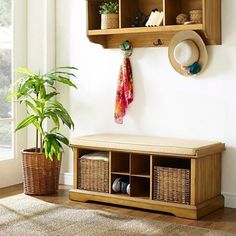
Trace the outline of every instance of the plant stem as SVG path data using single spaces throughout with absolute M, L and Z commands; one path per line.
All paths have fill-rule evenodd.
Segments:
M 36 127 L 36 148 L 35 152 L 38 152 L 38 130 Z M 38 101 L 38 96 L 39 96 L 37 92 L 36 97 Z
M 40 134 L 40 153 L 44 152 L 43 151 L 43 145 L 42 134 Z
M 39 151 L 38 150 L 38 130 L 36 128 L 36 147 L 35 152 Z
M 40 140 L 39 138 L 40 142 L 40 151 L 42 154 L 43 150 L 43 135 L 40 131 L 40 138 L 39 136 Z M 43 131 L 43 119 L 40 119 L 40 126 Z

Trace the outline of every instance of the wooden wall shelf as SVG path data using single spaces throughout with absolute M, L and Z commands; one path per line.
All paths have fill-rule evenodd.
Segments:
M 171 39 L 176 32 L 187 30 L 195 30 L 200 34 L 207 45 L 221 44 L 221 0 L 141 0 L 119 0 L 119 5 L 120 9 L 119 16 L 119 28 L 115 29 L 101 30 L 101 21 L 99 11 L 99 7 L 102 1 L 103 0 L 88 0 L 87 5 L 87 23 L 88 21 L 87 33 L 88 37 L 91 42 L 100 44 L 105 48 L 118 48 L 123 41 L 127 40 L 131 41 L 134 47 L 154 47 L 157 40 L 160 39 L 163 44 L 160 46 L 168 46 Z M 151 10 L 157 8 L 164 12 L 163 26 L 155 27 L 130 27 L 130 19 L 136 16 L 139 10 L 143 12 L 145 15 L 149 15 Z M 189 13 L 189 11 L 194 9 L 201 9 L 203 13 L 203 20 L 202 24 L 182 25 L 176 25 L 175 20 L 176 16 L 180 13 Z
M 89 36 L 98 35 L 106 35 L 125 34 L 129 34 L 148 33 L 167 32 L 177 32 L 183 30 L 203 30 L 203 25 L 201 24 L 195 24 L 191 25 L 186 25 L 168 26 L 150 27 L 142 27 L 124 28 L 116 29 L 98 30 L 100 29 L 94 30 L 88 30 L 88 34 Z
M 162 138 L 112 134 L 101 134 L 82 137 L 71 141 L 74 153 L 74 189 L 71 190 L 69 195 L 71 200 L 82 201 L 95 201 L 145 209 L 168 212 L 180 217 L 194 219 L 198 219 L 224 206 L 224 199 L 221 193 L 221 153 L 226 148 L 223 143 Z M 78 165 L 80 158 L 85 154 L 91 153 L 95 151 L 104 151 L 109 153 L 109 192 L 105 193 L 90 191 L 79 189 L 79 183 L 78 179 L 80 175 Z M 154 195 L 157 185 L 155 174 L 155 166 L 162 166 L 168 169 L 173 168 L 188 170 L 190 178 L 188 182 L 188 204 L 155 200 Z M 112 184 L 115 179 L 122 176 L 130 181 L 130 195 L 117 193 L 113 191 Z M 178 179 L 180 183 L 184 180 Z

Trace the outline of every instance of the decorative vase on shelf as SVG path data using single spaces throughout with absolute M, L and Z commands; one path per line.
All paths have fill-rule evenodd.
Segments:
M 101 5 L 100 5 L 101 23 L 101 29 L 110 29 L 119 28 L 119 5 L 117 1 L 107 1 L 109 2 L 105 2 Z

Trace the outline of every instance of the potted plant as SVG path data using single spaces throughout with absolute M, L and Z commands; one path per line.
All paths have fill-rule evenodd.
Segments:
M 108 1 L 104 2 L 100 5 L 101 23 L 101 29 L 108 29 L 119 28 L 119 5 L 117 1 Z
M 76 85 L 71 81 L 70 77 L 76 77 L 74 71 L 78 69 L 71 67 L 60 67 L 54 71 L 43 74 L 36 74 L 23 67 L 17 69 L 17 73 L 23 75 L 14 83 L 15 91 L 9 96 L 16 98 L 17 101 L 26 106 L 27 117 L 17 125 L 15 132 L 32 124 L 36 128 L 35 143 L 35 147 L 30 149 L 23 150 L 22 153 L 23 175 L 24 179 L 24 193 L 31 195 L 41 195 L 55 193 L 58 189 L 61 160 L 61 156 L 63 149 L 62 144 L 68 145 L 69 141 L 64 135 L 59 132 L 61 124 L 65 125 L 70 129 L 74 128 L 74 124 L 69 114 L 62 104 L 55 98 L 59 93 L 55 85 L 59 83 L 76 88 Z M 45 126 L 45 122 L 50 121 L 51 129 L 49 131 Z

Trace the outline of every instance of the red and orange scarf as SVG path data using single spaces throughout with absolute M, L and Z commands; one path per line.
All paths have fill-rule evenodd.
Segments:
M 115 117 L 115 122 L 119 124 L 123 124 L 123 118 L 130 103 L 132 103 L 134 97 L 133 92 L 133 81 L 132 70 L 130 60 L 128 56 L 126 55 L 120 68 L 120 72 L 119 74 L 117 90 L 116 95 L 115 110 L 114 119 Z

